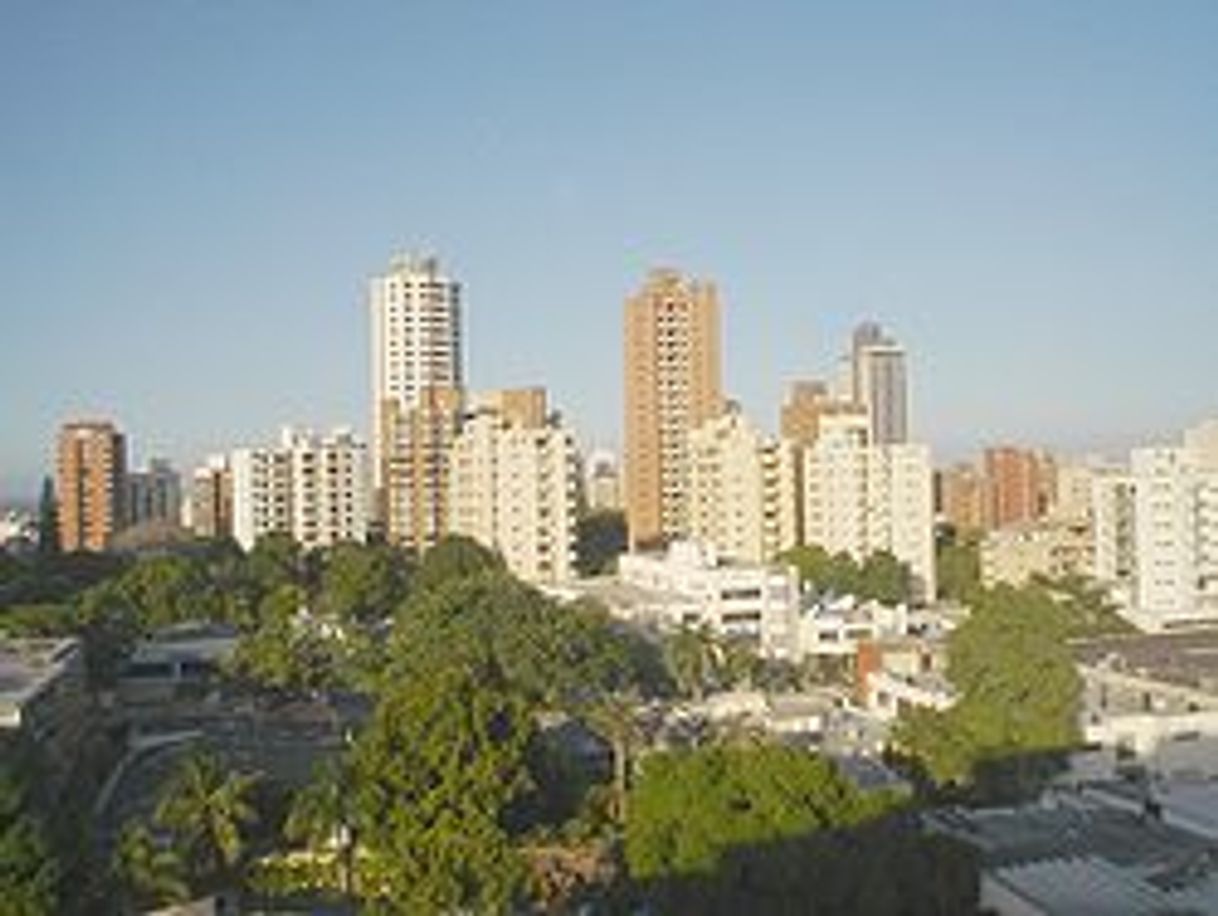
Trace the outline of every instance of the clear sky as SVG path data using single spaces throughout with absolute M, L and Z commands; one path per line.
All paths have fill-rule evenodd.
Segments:
M 652 265 L 672 265 L 718 281 L 725 304 L 725 383 L 756 420 L 771 429 L 786 380 L 828 372 L 854 321 L 878 317 L 910 348 L 916 432 L 948 458 L 1001 438 L 1077 450 L 1176 435 L 1180 427 L 1218 409 L 1218 2 L 722 2 L 369 2 L 132 0 L 0 3 L 0 494 L 27 493 L 48 466 L 56 424 L 75 414 L 111 415 L 130 435 L 136 460 L 161 452 L 185 464 L 208 452 L 272 438 L 282 423 L 369 425 L 366 280 L 397 249 L 435 251 L 467 288 L 468 377 L 475 388 L 542 382 L 585 439 L 615 445 L 621 423 L 621 301 Z

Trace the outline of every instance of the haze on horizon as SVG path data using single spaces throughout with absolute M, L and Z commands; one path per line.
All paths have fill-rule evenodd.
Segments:
M 135 461 L 166 453 L 184 467 L 208 452 L 271 439 L 284 423 L 368 427 L 370 406 L 365 282 L 399 248 L 436 253 L 465 287 L 468 376 L 473 388 L 542 383 L 587 443 L 617 445 L 621 423 L 621 303 L 654 265 L 670 265 L 717 282 L 723 298 L 726 388 L 758 423 L 772 428 L 788 380 L 829 373 L 856 320 L 877 318 L 910 349 L 914 432 L 947 460 L 999 439 L 1080 451 L 1176 437 L 1182 427 L 1218 410 L 1218 5 L 1211 3 L 1035 2 L 1003 7 L 961 3 L 767 4 L 748 8 L 684 2 L 627 5 L 395 3 L 74 4 L 5 4 L 0 16 L 0 497 L 33 496 L 63 418 L 112 416 L 133 441 Z

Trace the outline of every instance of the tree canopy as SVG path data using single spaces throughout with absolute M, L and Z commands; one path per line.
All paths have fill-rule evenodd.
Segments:
M 19 916 L 49 916 L 57 911 L 60 867 L 48 841 L 42 820 L 32 811 L 19 780 L 7 765 L 0 768 L 0 891 L 4 911 Z
M 406 684 L 386 694 L 350 756 L 356 831 L 361 843 L 359 894 L 398 912 L 446 912 L 463 908 L 481 912 L 502 912 L 522 887 L 523 869 L 508 833 L 511 807 L 530 789 L 525 753 L 533 734 L 532 714 L 523 699 L 496 681 L 492 669 L 450 668 L 431 678 Z
M 980 787 L 983 791 L 1019 794 L 1033 787 L 1055 759 L 1077 743 L 1080 681 L 1065 638 L 1071 633 L 1071 614 L 1044 589 L 1000 587 L 977 594 L 970 617 L 950 637 L 948 675 L 961 697 L 947 712 L 913 711 L 902 720 L 896 735 L 897 743 L 918 760 L 937 784 L 971 785 L 984 770 L 998 781 Z
M 849 553 L 831 554 L 820 545 L 800 545 L 785 552 L 777 559 L 796 566 L 802 583 L 818 592 L 842 595 L 849 594 L 864 600 L 875 600 L 890 605 L 913 600 L 913 580 L 908 566 L 886 551 L 876 551 L 859 564 Z

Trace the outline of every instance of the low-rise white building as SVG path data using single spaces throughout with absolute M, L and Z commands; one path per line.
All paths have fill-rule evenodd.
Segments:
M 816 601 L 804 607 L 800 619 L 798 641 L 800 657 L 819 656 L 854 657 L 861 643 L 905 636 L 909 633 L 910 611 L 905 605 L 887 606 L 873 601 L 859 602 L 852 596 L 845 596 L 828 602 Z
M 711 546 L 687 542 L 672 543 L 666 553 L 629 553 L 619 558 L 617 580 L 604 589 L 593 584 L 583 587 L 609 605 L 610 610 L 639 622 L 669 629 L 706 627 L 715 635 L 751 641 L 762 655 L 777 658 L 794 658 L 797 648 L 800 595 L 797 571 L 792 567 L 761 566 L 724 561 Z

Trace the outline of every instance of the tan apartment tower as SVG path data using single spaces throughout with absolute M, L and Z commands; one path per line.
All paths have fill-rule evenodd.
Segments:
M 686 278 L 674 270 L 653 270 L 639 292 L 626 300 L 624 369 L 625 397 L 625 505 L 632 547 L 653 544 L 685 534 L 685 496 L 688 472 L 688 433 L 723 411 L 720 345 L 720 313 L 716 289 L 711 283 Z
M 123 521 L 126 471 L 126 440 L 111 422 L 103 421 L 80 421 L 63 424 L 59 433 L 57 449 L 57 491 L 60 546 L 65 551 L 105 551 Z

